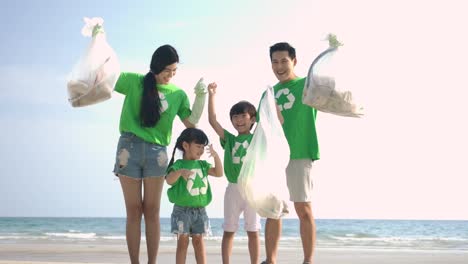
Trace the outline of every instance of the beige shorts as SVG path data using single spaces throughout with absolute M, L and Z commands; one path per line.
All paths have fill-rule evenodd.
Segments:
M 313 186 L 311 172 L 313 161 L 309 159 L 298 159 L 294 160 L 290 160 L 286 169 L 287 184 L 290 196 L 290 200 L 293 202 L 311 202 L 312 196 L 311 198 Z

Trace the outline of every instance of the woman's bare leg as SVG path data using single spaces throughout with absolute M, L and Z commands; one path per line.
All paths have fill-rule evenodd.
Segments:
M 130 259 L 132 264 L 139 264 L 139 254 L 141 235 L 141 221 L 143 208 L 142 199 L 142 182 L 123 175 L 119 175 L 119 177 L 123 192 L 126 208 L 126 238 Z
M 143 180 L 144 189 L 143 208 L 143 213 L 145 222 L 146 238 L 148 257 L 148 264 L 155 264 L 156 262 L 160 239 L 160 206 L 161 194 L 163 187 L 164 181 L 164 177 L 150 177 Z

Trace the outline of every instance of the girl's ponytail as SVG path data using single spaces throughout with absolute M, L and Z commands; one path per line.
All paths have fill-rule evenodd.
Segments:
M 175 147 L 174 145 L 174 149 L 173 150 L 171 159 L 168 165 L 168 169 L 169 168 L 173 165 L 174 161 L 174 157 L 177 146 L 177 142 Z

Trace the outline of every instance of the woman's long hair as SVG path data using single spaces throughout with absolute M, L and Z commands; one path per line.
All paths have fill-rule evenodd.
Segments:
M 140 111 L 141 125 L 144 127 L 154 127 L 160 119 L 161 111 L 161 103 L 156 86 L 155 74 L 159 74 L 161 72 L 169 65 L 180 62 L 176 49 L 169 45 L 164 45 L 156 49 L 154 53 L 153 53 L 150 65 L 150 71 L 145 76 L 143 80 L 143 93 L 141 101 L 141 107 Z
M 176 149 L 178 149 L 183 152 L 184 151 L 183 146 L 183 142 L 191 143 L 202 144 L 206 146 L 209 142 L 207 135 L 201 130 L 196 128 L 186 128 L 180 135 L 177 139 L 175 146 L 172 153 L 172 157 L 169 163 L 168 167 L 172 166 L 174 162 L 174 157 Z

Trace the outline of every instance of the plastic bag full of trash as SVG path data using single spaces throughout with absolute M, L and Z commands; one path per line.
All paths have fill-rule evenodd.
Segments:
M 303 93 L 302 99 L 303 103 L 315 108 L 320 111 L 337 115 L 351 117 L 360 117 L 364 114 L 363 107 L 357 104 L 352 92 L 348 90 L 345 83 L 338 83 L 336 76 L 337 73 L 333 73 L 333 69 L 340 62 L 336 60 L 335 54 L 339 52 L 339 46 L 343 46 L 337 39 L 335 35 L 329 34 L 327 38 L 329 43 L 329 47 L 315 58 L 309 69 L 306 82 Z
M 106 35 L 103 28 L 103 18 L 91 18 L 84 17 L 85 26 L 81 30 L 82 35 L 86 37 L 92 37 L 91 42 L 70 73 L 67 84 L 69 101 L 73 107 L 80 107 L 95 104 L 111 98 L 111 95 L 120 74 L 120 65 L 117 57 L 113 49 L 108 43 L 106 39 Z
M 255 209 L 260 216 L 269 218 L 278 219 L 288 213 L 288 192 L 285 171 L 289 158 L 289 148 L 281 125 L 277 116 L 275 101 L 273 93 L 273 88 L 269 87 L 262 99 L 258 110 L 260 119 L 257 125 L 251 142 L 248 148 L 238 179 L 238 187 L 240 192 L 250 206 Z

